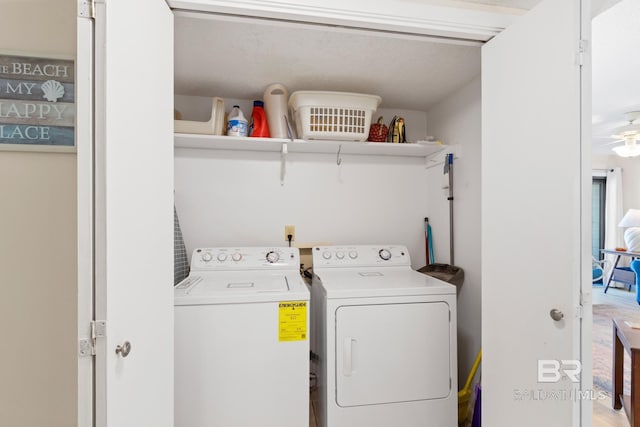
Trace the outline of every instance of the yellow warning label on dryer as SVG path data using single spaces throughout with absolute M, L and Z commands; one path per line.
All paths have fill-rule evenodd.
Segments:
M 288 301 L 279 303 L 279 341 L 298 341 L 307 339 L 307 301 Z

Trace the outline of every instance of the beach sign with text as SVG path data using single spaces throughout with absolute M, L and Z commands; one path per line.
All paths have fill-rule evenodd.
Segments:
M 0 146 L 6 144 L 73 147 L 75 143 L 75 73 L 74 60 L 10 55 L 0 55 Z

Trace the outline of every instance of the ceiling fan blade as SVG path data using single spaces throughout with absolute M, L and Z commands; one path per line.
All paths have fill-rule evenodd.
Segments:
M 606 146 L 611 145 L 617 144 L 623 142 L 625 141 L 622 139 L 618 139 L 604 144 L 602 144 Z

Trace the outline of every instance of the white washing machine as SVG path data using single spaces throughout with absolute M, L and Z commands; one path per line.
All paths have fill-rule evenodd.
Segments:
M 418 272 L 411 268 L 409 251 L 403 246 L 329 246 L 313 248 L 312 315 L 312 351 L 317 358 L 316 370 L 318 386 L 314 401 L 319 427 L 389 427 L 457 426 L 457 359 L 456 328 L 456 289 L 453 285 Z
M 190 275 L 175 287 L 175 427 L 244 427 L 253 426 L 296 427 L 309 426 L 309 318 L 308 314 L 309 290 L 299 274 L 300 262 L 298 248 L 262 248 L 243 247 L 195 249 L 192 258 Z

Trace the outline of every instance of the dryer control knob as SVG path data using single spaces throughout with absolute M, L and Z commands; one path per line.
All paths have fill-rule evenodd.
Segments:
M 327 251 L 324 251 L 322 255 L 324 259 L 330 259 L 332 255 L 331 256 L 331 252 Z
M 225 253 L 221 253 L 217 255 L 217 260 L 221 262 L 222 262 L 226 261 L 227 257 L 227 254 Z
M 344 252 L 340 251 L 336 252 L 336 258 L 340 259 L 344 259 L 345 255 Z
M 358 253 L 355 251 L 350 251 L 349 253 L 349 257 L 352 259 L 356 259 L 358 257 Z
M 237 252 L 232 255 L 232 260 L 238 262 L 236 261 L 240 261 L 242 258 L 242 254 L 238 252 Z
M 270 263 L 276 263 L 279 259 L 280 257 L 278 253 L 274 251 L 271 251 L 266 254 L 266 260 Z
M 381 259 L 386 261 L 390 259 L 392 255 L 390 251 L 386 249 L 382 249 L 379 251 L 379 255 Z
M 202 261 L 206 262 L 210 262 L 213 258 L 212 254 L 208 252 L 204 252 L 201 257 Z

